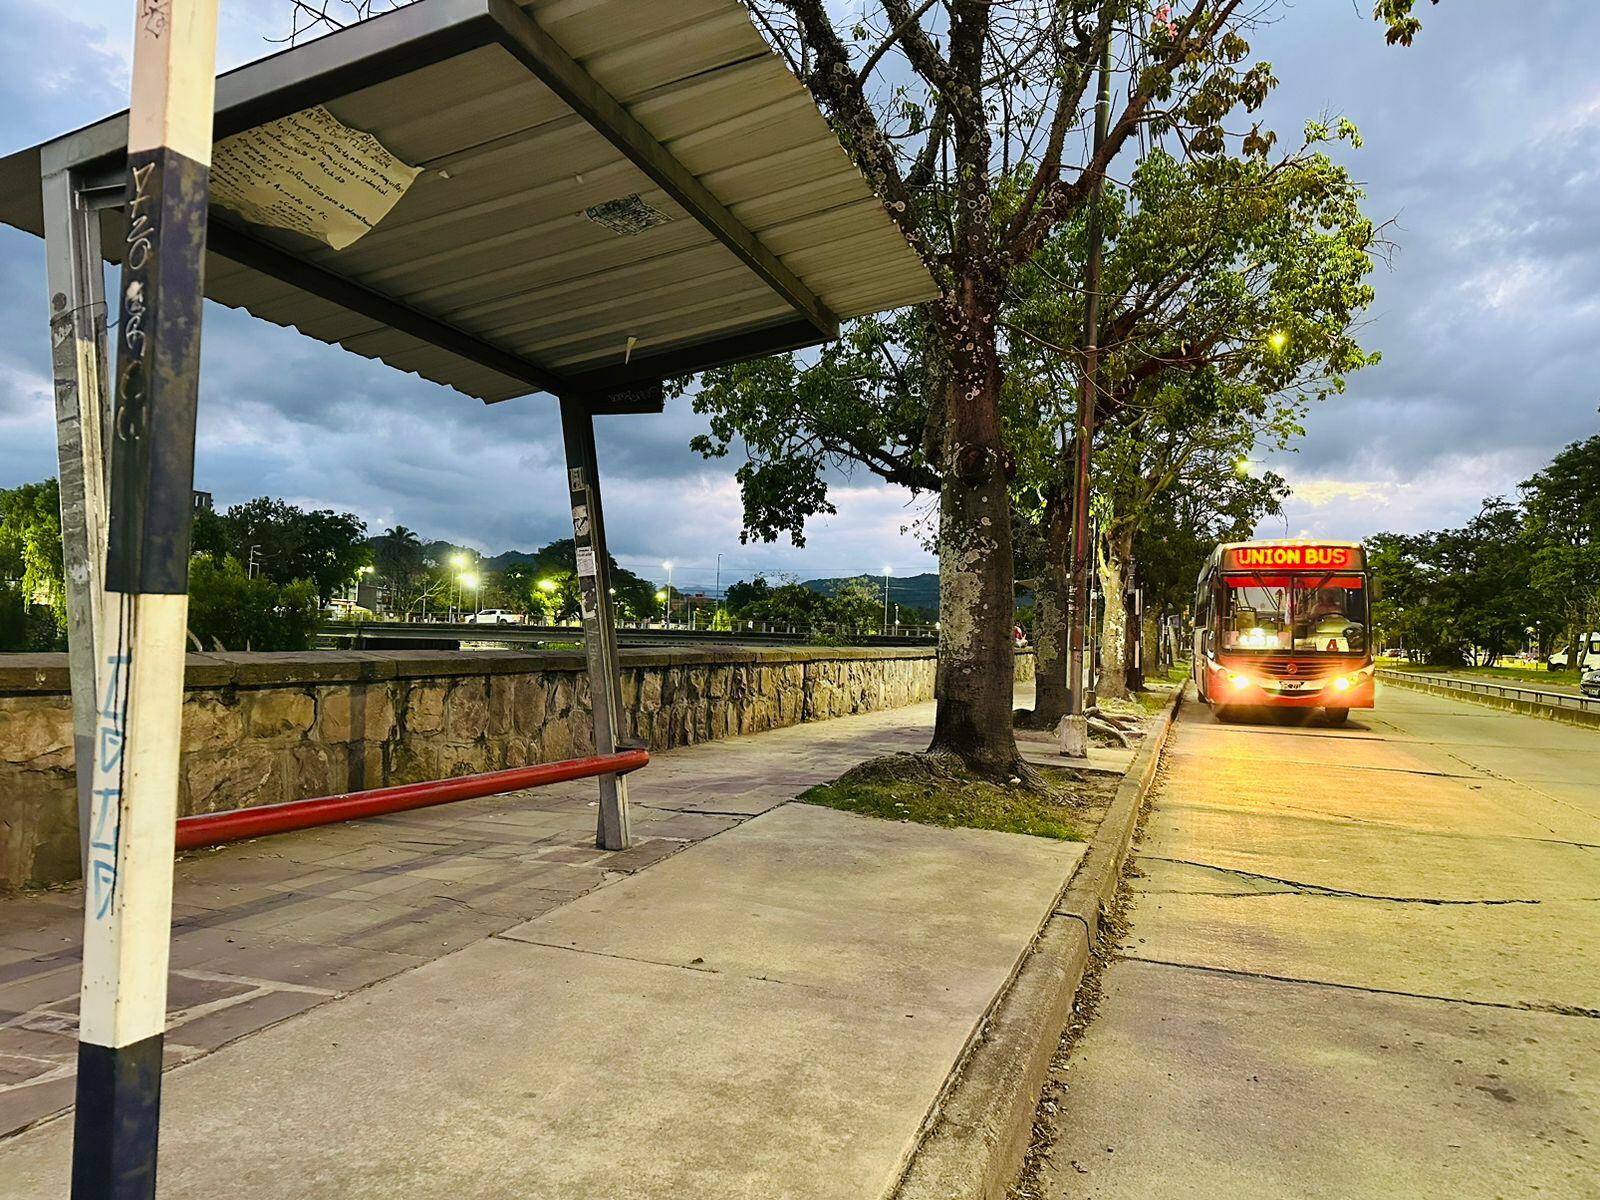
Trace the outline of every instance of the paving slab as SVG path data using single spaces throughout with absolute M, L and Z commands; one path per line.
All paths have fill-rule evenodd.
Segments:
M 164 1089 L 162 1197 L 451 1196 L 850 1198 L 884 1195 L 893 1185 L 934 1097 L 1055 902 L 1084 847 L 1013 835 L 909 825 L 794 805 L 755 819 L 531 922 L 336 1001 L 170 1071 Z M 71 1123 L 56 1119 L 0 1144 L 7 1200 L 60 1195 L 68 1174 Z
M 1050 1156 L 1045 1195 L 1085 1200 L 1191 1200 L 1199 1196 L 1233 1200 L 1347 1200 L 1383 1197 L 1592 1199 L 1600 1172 L 1600 1021 L 1427 1001 L 1134 962 L 1117 962 L 1108 969 L 1101 1008 L 1067 1074 L 1068 1131 Z

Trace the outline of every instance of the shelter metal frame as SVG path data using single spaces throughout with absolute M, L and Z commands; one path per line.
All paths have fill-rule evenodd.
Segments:
M 464 364 L 558 398 L 590 690 L 595 769 L 635 759 L 625 735 L 594 415 L 659 412 L 669 377 L 812 345 L 838 336 L 840 316 L 521 6 L 511 0 L 423 0 L 217 77 L 210 135 L 214 142 L 486 47 L 499 47 L 733 256 L 777 300 L 746 320 L 689 328 L 641 353 L 559 370 L 260 236 L 236 216 L 214 206 L 207 217 L 206 250 L 308 297 L 436 349 Z M 119 259 L 121 247 L 102 244 L 101 213 L 128 205 L 129 117 L 124 112 L 0 161 L 0 203 L 7 220 L 45 235 L 81 840 L 87 867 L 95 815 L 109 803 L 95 794 L 99 739 L 107 731 L 101 696 L 126 684 L 102 639 L 118 637 L 108 618 L 107 559 L 113 491 L 109 464 L 119 416 L 110 382 L 104 262 Z M 167 936 L 172 860 L 146 813 L 139 866 L 138 937 L 150 943 Z M 140 971 L 137 952 L 97 952 L 94 991 L 120 1004 L 125 994 L 161 1019 L 165 970 Z M 596 843 L 606 850 L 624 850 L 631 842 L 625 765 L 600 775 Z M 838 296 L 847 316 L 929 299 L 935 292 L 919 263 L 910 279 L 902 264 L 889 283 Z M 79 1078 L 79 1104 L 133 1085 L 149 1093 L 149 1127 L 134 1138 L 153 1157 L 159 1088 L 159 1051 L 140 1081 Z M 184 665 L 180 631 L 144 657 L 140 667 L 169 693 Z M 160 770 L 150 787 L 176 795 L 177 731 L 147 753 Z M 829 193 L 838 211 L 856 215 L 864 202 L 889 221 L 858 177 L 859 197 Z M 36 163 L 43 225 L 18 206 Z M 144 1196 L 155 1180 L 151 1156 L 141 1182 L 115 1194 Z M 187 482 L 170 470 L 163 484 L 169 510 L 175 487 L 192 486 L 192 461 Z M 503 386 L 478 393 L 492 400 L 516 393 Z M 868 257 L 857 272 L 880 270 L 883 260 Z M 125 499 L 137 510 L 148 496 L 130 493 Z M 847 241 L 866 228 L 859 223 L 840 235 Z M 816 134 L 838 147 L 819 119 Z M 738 47 L 744 63 L 760 48 Z M 86 953 L 85 994 L 91 989 Z

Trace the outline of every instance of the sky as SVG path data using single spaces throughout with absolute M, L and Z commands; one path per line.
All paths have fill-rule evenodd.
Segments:
M 1600 12 L 1569 0 L 1451 0 L 1424 10 L 1425 29 L 1412 49 L 1387 47 L 1365 0 L 1296 0 L 1251 38 L 1281 80 L 1265 116 L 1289 143 L 1307 118 L 1344 114 L 1360 127 L 1365 147 L 1340 154 L 1368 190 L 1368 214 L 1389 221 L 1398 252 L 1373 275 L 1378 295 L 1361 340 L 1384 357 L 1311 415 L 1296 452 L 1262 460 L 1290 479 L 1289 532 L 1336 537 L 1436 528 L 1466 521 L 1486 496 L 1507 494 L 1569 441 L 1600 431 L 1600 391 L 1589 362 L 1600 339 L 1600 79 L 1591 68 Z M 224 505 L 268 493 L 305 506 L 355 510 L 374 532 L 395 524 L 491 553 L 567 537 L 555 402 L 540 395 L 491 406 L 230 310 L 207 306 L 196 483 Z M 837 479 L 830 494 L 840 512 L 810 526 L 807 548 L 741 544 L 736 458 L 706 462 L 687 445 L 704 424 L 680 397 L 662 415 L 600 418 L 597 433 L 612 553 L 627 567 L 659 580 L 669 559 L 679 588 L 708 588 L 734 580 L 760 571 L 808 576 L 936 570 L 912 526 L 928 517 L 928 504 L 863 474 Z M 0 0 L 0 153 L 7 153 L 125 106 L 132 0 Z M 0 487 L 55 473 L 42 242 L 0 226 Z M 270 0 L 223 0 L 218 66 L 233 66 L 272 50 L 263 37 L 286 31 L 288 4 Z

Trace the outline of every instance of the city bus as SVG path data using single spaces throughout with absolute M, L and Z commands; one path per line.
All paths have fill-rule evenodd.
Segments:
M 1228 543 L 1217 546 L 1199 575 L 1195 604 L 1193 676 L 1200 695 L 1220 716 L 1233 709 L 1252 707 L 1321 708 L 1330 724 L 1343 724 L 1352 708 L 1372 708 L 1374 693 L 1368 582 L 1364 552 L 1359 543 L 1284 539 Z

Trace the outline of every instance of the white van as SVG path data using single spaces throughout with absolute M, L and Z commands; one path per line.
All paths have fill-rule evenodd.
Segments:
M 1553 653 L 1547 661 L 1550 668 L 1561 669 L 1575 666 L 1582 670 L 1600 668 L 1600 632 L 1591 632 L 1581 635 L 1575 646 L 1565 646 Z

